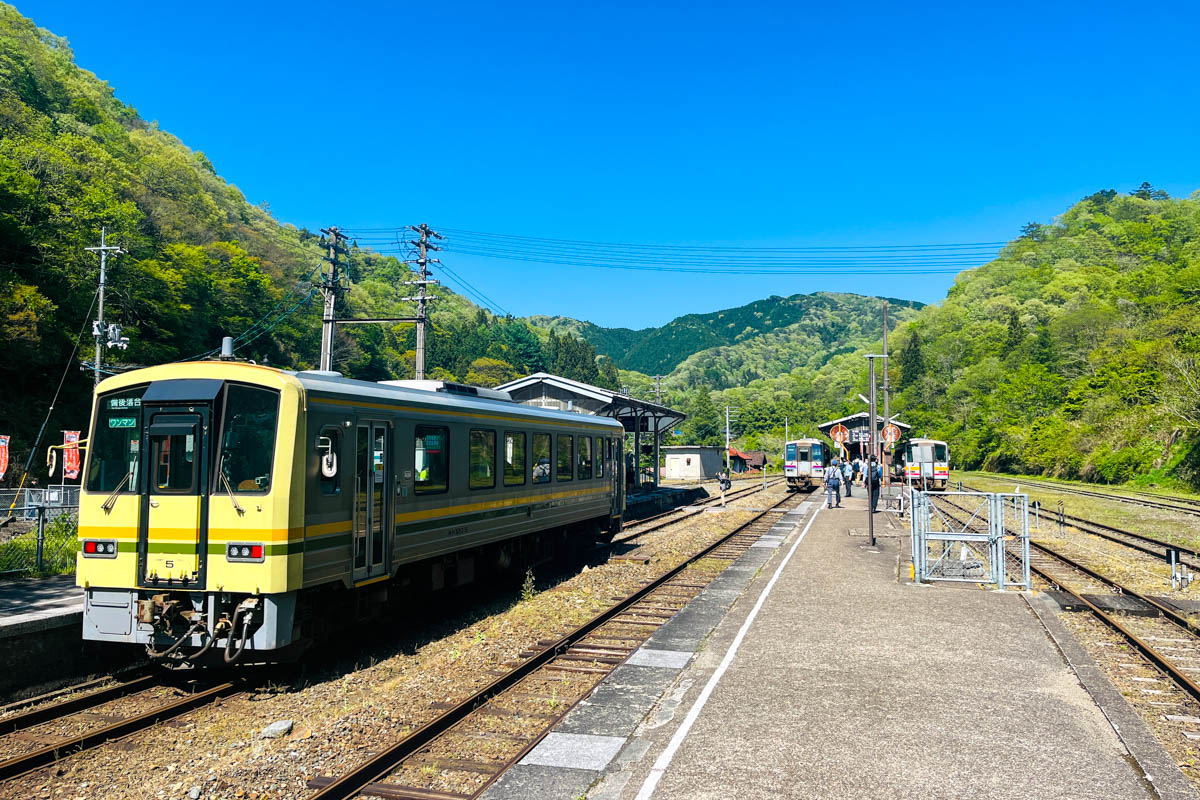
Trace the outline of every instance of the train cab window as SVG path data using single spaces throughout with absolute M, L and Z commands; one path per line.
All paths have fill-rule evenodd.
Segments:
M 533 436 L 532 459 L 533 463 L 532 480 L 533 484 L 549 483 L 551 479 L 551 434 L 535 434 Z
M 945 462 L 947 459 L 947 449 L 945 444 L 934 444 L 934 461 L 939 462 Z
M 572 435 L 557 435 L 556 481 L 572 481 L 574 470 L 574 444 Z
M 526 434 L 522 432 L 516 432 L 506 431 L 504 435 L 504 486 L 511 486 L 523 485 L 526 481 Z
M 217 463 L 222 476 L 212 490 L 215 494 L 229 490 L 236 493 L 264 493 L 270 490 L 272 481 L 272 469 L 279 400 L 278 391 L 235 384 L 226 386 L 220 455 Z
M 793 461 L 797 460 L 797 447 L 795 443 L 788 443 L 785 447 L 785 459 L 788 461 Z
M 415 442 L 414 465 L 415 473 L 414 494 L 430 494 L 443 493 L 448 490 L 449 460 L 449 433 L 447 427 L 418 425 L 415 429 Z
M 578 453 L 577 472 L 579 480 L 589 480 L 592 476 L 592 458 L 591 437 L 585 436 L 578 437 Z
M 493 430 L 471 429 L 469 433 L 469 488 L 474 489 L 494 488 L 495 484 L 496 434 Z
M 122 492 L 130 493 L 138 491 L 138 474 L 141 422 L 141 398 L 147 387 L 143 385 L 134 388 L 101 395 L 97 403 L 86 478 L 86 491 L 111 493 L 119 488 Z
M 150 435 L 153 470 L 153 494 L 186 494 L 194 492 L 195 474 L 195 434 L 179 433 L 155 434 Z
M 341 481 L 340 466 L 342 435 L 341 429 L 335 426 L 326 426 L 321 432 L 317 442 L 318 472 L 320 490 L 322 495 L 339 495 L 341 490 Z
M 604 456 L 604 439 L 596 436 L 595 443 L 595 470 L 597 478 L 603 478 L 605 461 Z

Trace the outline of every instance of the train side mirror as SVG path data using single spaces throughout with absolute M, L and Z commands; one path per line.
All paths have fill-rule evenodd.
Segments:
M 332 478 L 336 476 L 338 471 L 338 456 L 334 449 L 332 438 L 325 436 L 320 436 L 318 439 L 317 449 L 320 454 L 320 470 L 323 477 L 328 478 Z

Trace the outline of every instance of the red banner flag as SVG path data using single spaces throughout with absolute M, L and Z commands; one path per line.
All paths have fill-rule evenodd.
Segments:
M 80 438 L 80 431 L 64 431 L 64 444 L 68 446 L 64 447 L 63 476 L 66 479 L 77 479 L 80 472 L 80 452 L 77 445 Z
M 3 480 L 8 467 L 9 455 L 9 436 L 0 436 L 0 480 Z

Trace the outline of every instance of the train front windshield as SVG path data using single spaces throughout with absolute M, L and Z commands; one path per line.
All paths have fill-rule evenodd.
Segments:
M 812 445 L 811 456 L 812 462 L 818 464 L 824 464 L 824 447 L 819 443 L 815 443 Z
M 785 448 L 785 457 L 788 462 L 795 461 L 797 456 L 797 449 L 795 443 L 788 443 Z

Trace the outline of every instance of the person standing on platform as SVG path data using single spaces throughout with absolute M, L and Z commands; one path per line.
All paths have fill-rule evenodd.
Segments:
M 842 480 L 842 474 L 838 459 L 834 458 L 832 465 L 824 471 L 824 480 L 826 492 L 827 508 L 833 508 L 836 499 L 836 507 L 841 507 L 840 485 Z
M 721 470 L 717 474 L 721 496 L 721 507 L 725 507 L 726 503 L 725 493 L 732 486 L 728 474 L 725 470 Z
M 853 468 L 850 462 L 845 461 L 842 468 L 843 482 L 845 489 L 845 496 L 848 498 L 852 496 Z
M 877 513 L 880 490 L 882 479 L 882 466 L 876 461 L 876 457 L 872 454 L 868 468 L 867 479 L 869 487 L 869 495 L 872 513 Z

